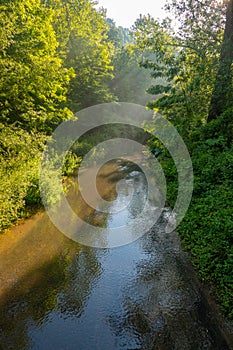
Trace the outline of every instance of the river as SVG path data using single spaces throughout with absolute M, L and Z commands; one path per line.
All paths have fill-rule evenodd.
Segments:
M 147 234 L 130 244 L 121 247 L 109 249 L 98 249 L 84 246 L 68 239 L 55 228 L 45 213 L 40 213 L 0 237 L 0 274 L 1 278 L 0 301 L 0 327 L 1 349 L 80 350 L 148 349 L 161 350 L 226 350 L 231 348 L 224 334 L 224 328 L 218 317 L 205 297 L 187 256 L 183 251 L 176 232 L 165 233 L 166 220 L 168 211 L 164 210 L 159 220 Z M 109 164 L 99 175 L 99 185 L 102 189 L 102 196 L 108 199 L 116 198 L 115 203 L 124 201 L 124 193 L 117 194 L 115 188 L 117 181 L 127 176 L 127 180 L 137 184 L 136 200 L 117 216 L 105 216 L 85 205 L 78 195 L 76 186 L 70 191 L 69 200 L 74 209 L 87 221 L 100 226 L 123 224 L 129 215 L 136 215 L 145 199 L 146 184 L 140 170 L 131 165 L 124 166 L 117 161 Z

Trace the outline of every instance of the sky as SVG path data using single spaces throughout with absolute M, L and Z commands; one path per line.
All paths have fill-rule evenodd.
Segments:
M 141 13 L 143 15 L 151 14 L 155 18 L 161 18 L 165 17 L 164 12 L 162 8 L 166 1 L 167 0 L 98 0 L 99 4 L 98 8 L 101 6 L 107 9 L 107 17 L 111 18 L 115 21 L 118 26 L 122 26 L 126 28 L 130 28 Z

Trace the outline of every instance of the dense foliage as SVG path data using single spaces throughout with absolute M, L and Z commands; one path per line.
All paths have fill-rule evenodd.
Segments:
M 13 222 L 20 218 L 25 216 L 26 212 L 26 204 L 30 205 L 32 203 L 37 205 L 40 201 L 40 196 L 38 188 L 38 177 L 41 155 L 41 151 L 43 148 L 44 136 L 39 134 L 30 134 L 25 130 L 0 124 L 0 165 L 1 185 L 0 208 L 0 226 L 1 230 L 8 227 Z
M 45 142 L 54 129 L 63 121 L 73 117 L 73 114 L 83 108 L 100 103 L 124 99 L 133 102 L 145 102 L 145 90 L 149 82 L 149 74 L 138 67 L 138 58 L 134 50 L 128 47 L 133 42 L 128 29 L 117 27 L 112 20 L 106 18 L 104 9 L 96 10 L 96 2 L 91 0 L 2 0 L 0 4 L 0 24 L 3 29 L 0 34 L 0 142 L 1 178 L 5 180 L 1 182 L 0 213 L 0 230 L 7 228 L 10 224 L 27 213 L 25 207 L 40 203 L 38 183 L 40 159 Z M 74 152 L 69 152 L 64 167 L 64 175 L 69 175 L 72 170 L 79 165 L 80 159 L 91 145 L 83 141 L 75 146 Z M 57 175 L 50 173 L 51 178 Z M 57 199 L 52 196 L 51 202 Z
M 136 21 L 132 31 L 116 26 L 113 20 L 107 19 L 104 9 L 96 10 L 96 1 L 89 0 L 1 0 L 0 5 L 0 24 L 3 29 L 0 33 L 0 173 L 2 181 L 0 187 L 0 231 L 27 214 L 27 207 L 40 203 L 38 181 L 40 161 L 45 141 L 59 123 L 72 117 L 74 113 L 85 107 L 108 101 L 123 101 L 141 104 L 148 103 L 148 107 L 160 112 L 176 126 L 188 146 L 193 162 L 195 177 L 194 191 L 191 206 L 179 230 L 184 245 L 192 254 L 194 263 L 203 279 L 210 282 L 228 317 L 233 319 L 232 288 L 232 274 L 233 258 L 232 243 L 233 221 L 231 208 L 233 196 L 233 144 L 233 90 L 232 86 L 233 40 L 233 0 L 223 1 L 197 0 L 168 0 L 167 7 L 169 17 L 161 22 L 149 16 L 141 17 Z M 151 139 L 149 143 L 152 150 L 161 161 L 169 184 L 167 203 L 172 206 L 177 194 L 177 174 L 173 162 L 158 140 Z M 68 175 L 79 163 L 81 158 L 95 143 L 95 135 L 91 134 L 86 139 L 76 143 L 71 151 L 64 166 L 64 174 Z M 101 129 L 101 138 L 107 137 L 107 130 Z M 177 19 L 174 31 L 172 24 L 173 16 Z M 113 136 L 118 131 L 112 127 Z M 154 102 L 150 95 L 156 95 Z
M 225 312 L 229 318 L 233 318 L 232 288 L 233 282 L 232 270 L 233 262 L 233 238 L 232 234 L 233 222 L 232 206 L 233 198 L 233 183 L 232 179 L 233 167 L 233 147 L 228 149 L 224 147 L 225 139 L 220 137 L 215 139 L 207 139 L 207 142 L 196 145 L 196 149 L 193 151 L 192 158 L 195 171 L 195 188 L 191 205 L 187 215 L 179 228 L 179 232 L 186 248 L 191 251 L 194 263 L 198 269 L 202 278 L 211 284 L 213 290 L 219 298 Z
M 232 212 L 233 190 L 233 112 L 232 97 L 233 89 L 232 85 L 233 79 L 232 73 L 233 55 L 232 27 L 233 23 L 233 0 L 222 3 L 205 0 L 200 1 L 178 0 L 170 0 L 167 5 L 168 12 L 174 14 L 179 21 L 175 24 L 177 29 L 173 31 L 170 19 L 166 19 L 162 23 L 148 16 L 139 18 L 135 23 L 134 30 L 137 48 L 142 51 L 149 50 L 155 55 L 141 61 L 141 65 L 148 69 L 153 70 L 154 84 L 147 90 L 152 94 L 158 95 L 156 99 L 148 104 L 151 109 L 158 110 L 176 126 L 188 146 L 193 163 L 195 179 L 193 196 L 190 208 L 178 230 L 185 248 L 190 251 L 195 265 L 199 271 L 202 278 L 210 284 L 224 311 L 229 318 L 233 319 L 233 278 L 232 274 L 233 262 L 233 219 Z M 149 144 L 153 152 L 158 154 L 166 174 L 169 189 L 167 199 L 167 205 L 174 205 L 177 194 L 177 174 L 173 161 L 157 140 L 152 139 Z
M 69 116 L 68 110 L 61 104 L 64 102 L 69 80 L 72 72 L 63 67 L 62 62 L 57 53 L 58 43 L 55 32 L 53 28 L 53 12 L 44 8 L 38 0 L 28 1 L 11 1 L 1 1 L 0 8 L 0 22 L 1 28 L 7 28 L 1 31 L 0 66 L 1 70 L 0 85 L 0 110 L 2 122 L 6 124 L 16 124 L 28 130 L 34 129 L 45 130 L 45 125 L 50 128 Z
M 96 11 L 91 1 L 69 1 L 12 0 L 0 2 L 0 22 L 2 29 L 0 36 L 0 67 L 1 71 L 0 84 L 0 156 L 1 166 L 0 229 L 7 228 L 10 224 L 27 213 L 26 207 L 40 203 L 40 197 L 38 185 L 39 169 L 43 147 L 48 136 L 60 122 L 72 116 L 71 107 L 80 108 L 88 104 L 106 101 L 106 95 L 111 95 L 110 91 L 104 87 L 104 81 L 109 77 L 109 73 L 112 69 L 110 62 L 112 44 L 106 41 L 107 25 L 103 14 Z M 79 158 L 70 154 L 64 168 L 64 174 L 69 173 L 71 167 L 77 165 Z

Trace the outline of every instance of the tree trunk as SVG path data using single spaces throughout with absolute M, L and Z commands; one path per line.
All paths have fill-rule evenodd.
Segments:
M 232 76 L 233 50 L 233 0 L 229 0 L 227 5 L 226 22 L 220 58 L 218 73 L 217 73 L 215 85 L 211 100 L 208 118 L 208 122 L 212 120 L 217 119 L 228 107 L 233 106 Z

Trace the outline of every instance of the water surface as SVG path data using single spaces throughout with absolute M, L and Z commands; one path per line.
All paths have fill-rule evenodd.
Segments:
M 156 225 L 145 235 L 131 244 L 113 249 L 97 249 L 83 246 L 70 240 L 57 231 L 44 212 L 38 215 L 0 238 L 0 272 L 1 276 L 0 305 L 1 318 L 0 325 L 1 349 L 80 350 L 142 349 L 167 350 L 225 350 L 230 349 L 223 335 L 218 321 L 207 301 L 203 296 L 187 257 L 182 250 L 176 233 L 165 234 L 167 210 L 165 210 Z M 145 179 L 138 168 L 131 164 L 124 164 L 117 161 L 106 165 L 99 174 L 98 183 L 100 194 L 107 200 L 115 199 L 114 206 L 120 204 L 128 198 L 127 189 L 116 192 L 116 182 L 126 177 L 127 181 L 132 183 L 135 189 L 130 206 L 116 215 L 103 215 L 96 205 L 96 211 L 84 204 L 75 185 L 69 196 L 69 200 L 74 210 L 85 220 L 101 227 L 113 227 L 122 225 L 137 215 L 144 205 L 147 191 Z

